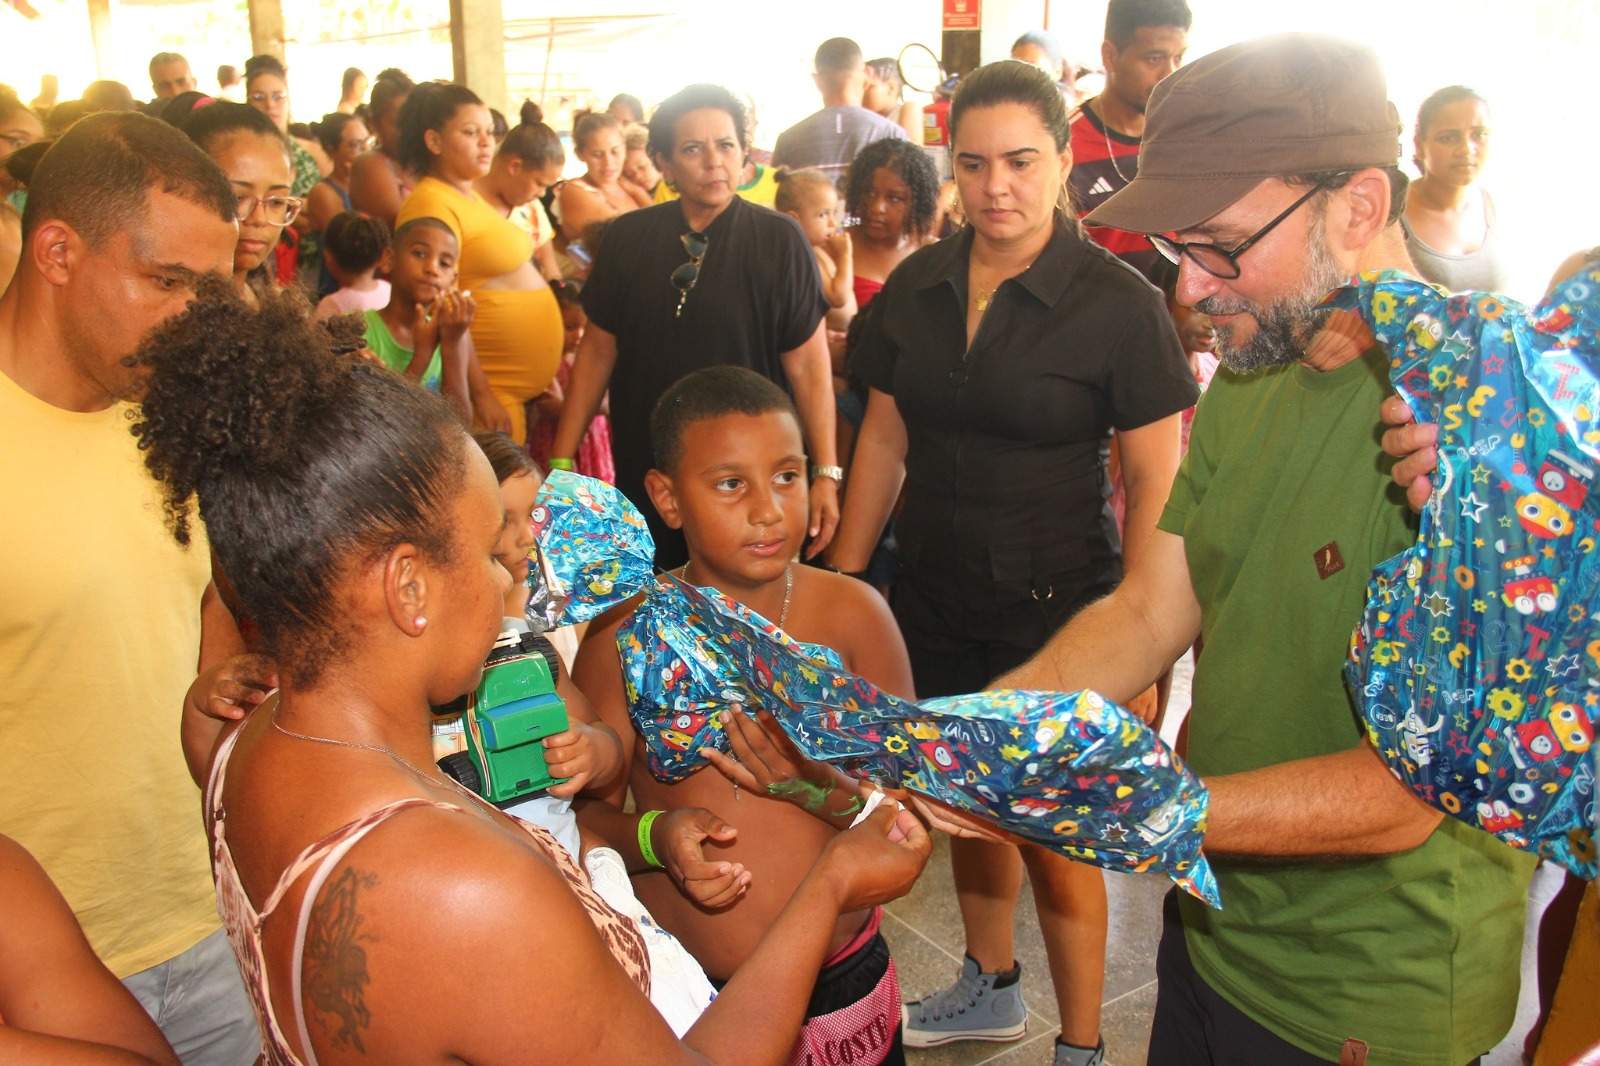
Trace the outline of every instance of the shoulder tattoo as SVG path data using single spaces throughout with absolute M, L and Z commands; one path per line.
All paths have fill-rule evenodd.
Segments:
M 364 943 L 376 940 L 375 935 L 364 929 L 364 919 L 359 909 L 359 895 L 377 884 L 377 875 L 347 866 L 324 888 L 309 917 L 303 958 L 304 992 L 324 1029 L 331 1032 L 335 1048 L 353 1047 L 357 1052 L 365 1053 L 361 1032 L 370 1027 L 371 1015 L 365 1001 L 366 988 L 371 982 Z

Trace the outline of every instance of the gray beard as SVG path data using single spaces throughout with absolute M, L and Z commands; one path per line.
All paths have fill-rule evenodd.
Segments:
M 1239 347 L 1232 344 L 1232 329 L 1218 328 L 1216 350 L 1222 364 L 1235 373 L 1254 373 L 1300 361 L 1309 345 L 1333 310 L 1320 306 L 1327 295 L 1348 280 L 1327 248 L 1321 215 L 1310 229 L 1304 277 L 1292 293 L 1264 306 L 1240 298 L 1229 299 L 1213 296 L 1197 302 L 1194 307 L 1203 313 L 1224 315 L 1246 313 L 1256 320 L 1258 329 L 1248 342 Z

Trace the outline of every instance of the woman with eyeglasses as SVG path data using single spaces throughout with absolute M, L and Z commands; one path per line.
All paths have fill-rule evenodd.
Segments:
M 495 151 L 489 110 L 471 90 L 450 83 L 430 82 L 413 90 L 400 114 L 400 162 L 421 177 L 396 216 L 397 228 L 413 218 L 432 217 L 443 220 L 456 234 L 461 248 L 458 263 L 460 289 L 471 292 L 478 308 L 470 329 L 476 356 L 472 376 L 472 403 L 481 428 L 506 431 L 520 444 L 526 443 L 526 404 L 544 392 L 553 381 L 561 358 L 565 334 L 560 309 L 547 283 L 532 261 L 534 246 L 530 235 L 491 205 L 475 186 L 492 168 Z
M 684 536 L 661 521 L 644 489 L 644 476 L 653 464 L 648 425 L 656 401 L 678 378 L 706 366 L 745 366 L 789 389 L 799 412 L 811 467 L 808 555 L 816 555 L 830 540 L 838 517 L 838 485 L 832 381 L 824 324 L 827 307 L 812 250 L 795 220 L 746 201 L 736 192 L 747 157 L 746 111 L 741 101 L 720 85 L 693 85 L 666 99 L 651 117 L 648 146 L 658 168 L 679 194 L 678 199 L 621 215 L 609 223 L 581 297 L 589 322 L 580 344 L 552 448 L 552 467 L 570 469 L 576 449 L 608 388 L 616 484 L 645 514 L 656 543 L 656 564 L 666 570 L 688 561 Z
M 318 139 L 333 165 L 332 171 L 309 191 L 306 198 L 305 215 L 313 232 L 321 232 L 333 216 L 343 211 L 354 210 L 350 189 L 351 173 L 356 161 L 371 145 L 372 137 L 363 119 L 355 114 L 336 112 L 327 115 L 314 127 Z
M 354 163 L 370 146 L 371 136 L 363 119 L 353 114 L 335 112 L 327 115 L 314 127 L 319 143 L 334 165 L 332 171 L 309 191 L 302 216 L 307 243 L 302 254 L 316 255 L 317 295 L 324 296 L 336 291 L 338 284 L 322 259 L 320 237 L 334 216 L 353 209 L 350 188 L 350 176 Z
M 1453 84 L 1431 94 L 1419 108 L 1414 135 L 1414 162 L 1422 175 L 1409 185 L 1402 222 L 1411 259 L 1422 277 L 1451 291 L 1505 291 L 1509 279 L 1496 231 L 1496 213 L 1492 199 L 1481 183 L 1491 141 L 1489 103 L 1473 89 Z
M 270 55 L 257 55 L 247 61 L 245 67 L 246 99 L 249 105 L 269 118 L 290 146 L 293 177 L 291 194 L 303 198 L 323 178 L 323 172 L 312 152 L 289 136 L 290 108 L 286 69 L 281 61 Z
M 235 191 L 240 229 L 233 262 L 233 285 L 246 304 L 254 305 L 258 295 L 274 286 L 273 253 L 285 227 L 291 224 L 303 208 L 303 200 L 291 194 L 292 176 L 288 141 L 273 123 L 261 110 L 223 100 L 192 112 L 182 129 L 220 167 Z
M 918 698 L 974 692 L 1031 657 L 1075 611 L 1110 591 L 1150 538 L 1178 466 L 1179 412 L 1193 404 L 1197 390 L 1160 293 L 1083 233 L 1065 199 L 1071 161 L 1067 111 L 1056 83 L 1035 66 L 1008 60 L 980 68 L 963 79 L 950 111 L 954 173 L 968 225 L 954 236 L 914 252 L 895 269 L 865 315 L 850 367 L 871 387 L 850 470 L 844 517 L 829 560 L 841 572 L 862 573 L 903 484 L 905 506 L 896 521 L 900 555 L 892 605 L 908 647 Z M 1013 916 L 1025 867 L 1032 883 L 1061 1019 L 1055 1062 L 1083 1066 L 1097 1062 L 1108 904 L 1101 872 L 1035 848 L 952 839 L 952 861 L 965 930 L 967 960 L 953 985 L 907 1005 L 906 1046 L 927 1047 L 962 1039 L 1016 1039 L 1027 1024 L 1013 942 Z M 1109 509 L 1108 446 L 1113 429 L 1120 435 L 1129 505 L 1126 538 L 1120 538 Z

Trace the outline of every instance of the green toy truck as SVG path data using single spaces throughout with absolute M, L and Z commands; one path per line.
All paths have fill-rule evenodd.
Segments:
M 568 728 L 567 710 L 555 687 L 560 667 L 557 652 L 543 635 L 511 630 L 502 634 L 492 649 L 477 688 L 460 699 L 435 711 L 440 717 L 461 713 L 467 749 L 438 759 L 439 768 L 465 787 L 502 809 L 541 792 L 561 780 L 550 775 L 541 741 Z

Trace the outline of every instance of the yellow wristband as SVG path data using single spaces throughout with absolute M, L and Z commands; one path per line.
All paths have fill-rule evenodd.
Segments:
M 664 864 L 657 857 L 651 843 L 651 833 L 654 822 L 665 812 L 661 810 L 650 810 L 641 815 L 637 828 L 637 842 L 641 856 L 647 865 L 656 868 L 662 868 Z
M 553 457 L 548 460 L 549 469 L 573 472 L 575 468 L 573 459 L 564 457 Z

